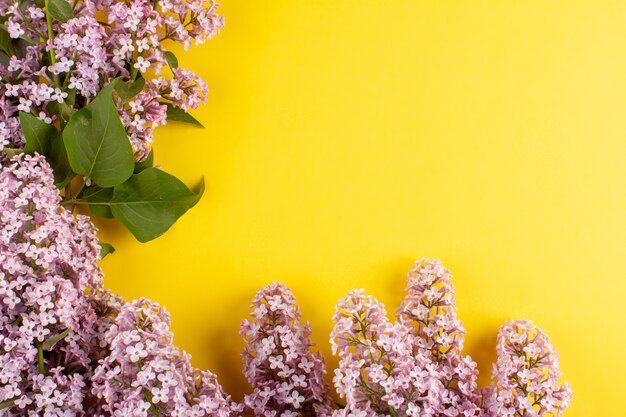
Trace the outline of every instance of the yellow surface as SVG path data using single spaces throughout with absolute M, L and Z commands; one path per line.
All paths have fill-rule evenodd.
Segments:
M 200 204 L 160 239 L 141 246 L 118 226 L 101 233 L 103 240 L 114 243 L 119 251 L 102 262 L 108 285 L 129 299 L 143 295 L 157 300 L 171 311 L 177 344 L 192 353 L 195 364 L 216 371 L 225 387 L 238 398 L 248 389 L 240 372 L 238 324 L 246 315 L 254 291 L 274 279 L 293 287 L 306 319 L 311 320 L 315 341 L 333 368 L 328 339 L 335 302 L 353 287 L 364 287 L 394 312 L 414 258 L 439 257 L 454 273 L 460 317 L 467 328 L 466 351 L 479 362 L 482 385 L 487 382 L 497 329 L 506 318 L 531 318 L 549 334 L 561 357 L 562 370 L 576 392 L 567 417 L 625 416 L 626 284 L 626 4 L 623 0 L 553 1 L 508 0 L 458 1 L 372 1 L 361 0 L 223 1 L 227 26 L 216 39 L 178 58 L 205 78 L 212 89 L 208 105 L 194 114 L 208 127 L 204 130 L 178 125 L 158 130 L 155 160 L 193 186 L 204 174 L 208 189 Z

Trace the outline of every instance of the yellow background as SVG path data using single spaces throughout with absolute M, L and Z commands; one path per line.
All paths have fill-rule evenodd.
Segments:
M 561 357 L 562 371 L 576 393 L 568 417 L 625 416 L 626 283 L 626 4 L 623 0 L 553 1 L 511 0 L 431 1 L 301 0 L 281 1 L 223 0 L 226 28 L 212 42 L 179 55 L 180 62 L 201 74 L 212 88 L 208 104 L 194 113 L 206 126 L 205 130 L 174 124 L 157 131 L 156 161 L 192 186 L 204 175 L 208 190 L 199 205 L 184 216 L 164 237 L 142 246 L 119 227 L 100 221 L 102 240 L 113 243 L 119 251 L 102 262 L 106 284 L 128 299 L 144 295 L 164 304 L 172 314 L 177 344 L 194 355 L 194 364 L 217 372 L 226 389 L 238 398 L 249 389 L 241 375 L 239 327 L 255 290 L 276 279 L 291 285 L 332 372 L 336 359 L 331 357 L 328 339 L 334 305 L 350 288 L 364 287 L 394 311 L 403 294 L 405 276 L 415 258 L 440 257 L 455 275 L 459 313 L 467 329 L 466 351 L 479 362 L 482 386 L 488 382 L 497 328 L 506 318 L 531 318 L 549 334 Z

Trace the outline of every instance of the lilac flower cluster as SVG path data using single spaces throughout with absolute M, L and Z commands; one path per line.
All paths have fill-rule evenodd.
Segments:
M 114 416 L 216 416 L 227 417 L 235 414 L 239 411 L 239 407 L 226 396 L 217 382 L 216 376 L 210 372 L 193 369 L 190 364 L 190 356 L 173 346 L 173 335 L 169 329 L 169 315 L 163 307 L 147 299 L 139 299 L 122 307 L 114 324 L 110 326 L 105 335 L 105 341 L 110 351 L 109 355 L 99 362 L 91 381 L 93 385 L 92 393 L 99 399 L 103 400 L 102 411 Z
M 9 416 L 38 415 L 42 413 L 53 415 L 64 412 L 78 413 L 86 394 L 86 374 L 73 370 L 90 368 L 90 342 L 95 336 L 94 328 L 97 318 L 87 294 L 96 292 L 101 286 L 102 275 L 96 264 L 100 250 L 95 237 L 95 230 L 86 217 L 78 216 L 76 222 L 70 213 L 59 208 L 60 196 L 53 183 L 51 170 L 42 157 L 24 155 L 4 162 L 0 176 L 0 218 L 2 222 L 0 233 L 0 403 L 11 407 L 2 413 Z
M 338 393 L 346 402 L 346 408 L 334 412 L 339 416 L 418 416 L 423 417 L 472 416 L 481 417 L 538 416 L 559 415 L 568 405 L 572 394 L 567 384 L 558 387 L 559 372 L 556 354 L 545 335 L 527 321 L 515 321 L 502 326 L 498 342 L 498 362 L 493 373 L 497 383 L 480 393 L 477 387 L 477 364 L 468 356 L 462 356 L 463 340 L 465 331 L 457 318 L 450 272 L 437 260 L 422 259 L 416 263 L 408 276 L 407 293 L 397 312 L 398 321 L 392 324 L 387 317 L 384 306 L 361 290 L 354 290 L 339 302 L 334 318 L 335 326 L 331 336 L 332 351 L 340 356 L 339 368 L 335 370 L 334 382 Z
M 325 371 L 322 355 L 311 352 L 310 331 L 309 324 L 304 325 L 300 324 L 301 315 L 292 292 L 281 283 L 274 283 L 258 291 L 252 303 L 254 320 L 243 320 L 240 333 L 247 344 L 243 352 L 244 373 L 253 389 L 253 393 L 245 396 L 245 405 L 255 416 L 286 417 L 327 415 L 331 413 L 330 389 L 323 379 Z
M 9 51 L 5 51 L 6 59 L 0 61 L 0 150 L 6 146 L 21 148 L 25 144 L 19 123 L 18 111 L 31 113 L 47 123 L 53 123 L 60 118 L 62 125 L 68 109 L 82 107 L 113 79 L 119 77 L 132 83 L 151 73 L 156 76 L 144 84 L 139 94 L 127 101 L 117 98 L 118 111 L 132 143 L 138 160 L 147 156 L 152 142 L 154 128 L 166 122 L 167 103 L 186 111 L 197 107 L 206 100 L 207 84 L 190 70 L 179 68 L 171 62 L 171 78 L 161 75 L 171 56 L 162 45 L 167 40 L 180 43 L 187 49 L 191 44 L 199 44 L 214 36 L 223 25 L 223 19 L 216 11 L 218 5 L 212 2 L 206 5 L 204 0 L 90 0 L 68 1 L 73 7 L 73 17 L 63 23 L 48 17 L 43 2 L 17 2 L 13 0 L 0 0 L 0 15 L 9 36 L 14 40 Z
M 191 368 L 188 355 L 174 347 L 167 312 L 153 302 L 143 299 L 127 304 L 102 286 L 102 274 L 97 264 L 100 257 L 95 228 L 85 216 L 79 216 L 75 219 L 70 212 L 60 207 L 60 192 L 54 187 L 51 169 L 42 156 L 21 154 L 12 158 L 0 157 L 0 370 L 0 416 L 126 416 L 139 417 L 156 416 L 191 417 L 236 415 L 240 409 L 223 391 L 212 373 Z
M 0 416 L 181 417 L 233 417 L 241 415 L 276 417 L 314 416 L 333 417 L 417 416 L 429 417 L 557 417 L 569 406 L 572 393 L 568 383 L 559 385 L 560 372 L 557 354 L 545 333 L 528 321 L 507 322 L 501 327 L 497 342 L 498 359 L 493 372 L 494 383 L 481 392 L 477 389 L 477 365 L 462 352 L 465 329 L 457 318 L 450 272 L 437 260 L 420 259 L 409 273 L 406 295 L 397 312 L 397 322 L 390 321 L 382 304 L 362 290 L 351 291 L 337 306 L 330 344 L 340 360 L 333 379 L 338 395 L 345 400 L 345 407 L 336 407 L 324 378 L 325 368 L 322 356 L 311 351 L 309 323 L 304 325 L 292 291 L 278 282 L 259 290 L 252 303 L 252 320 L 244 320 L 240 329 L 246 345 L 243 354 L 244 373 L 254 390 L 239 405 L 224 392 L 213 373 L 192 368 L 189 355 L 174 346 L 167 310 L 146 298 L 127 303 L 103 288 L 95 229 L 86 217 L 76 216 L 60 207 L 60 192 L 54 187 L 51 169 L 43 157 L 20 154 L 12 158 L 0 156 Z
M 476 390 L 477 365 L 468 357 L 462 357 L 461 353 L 464 331 L 454 312 L 453 289 L 449 273 L 439 261 L 423 260 L 417 263 L 409 275 L 407 295 L 398 311 L 398 323 L 390 323 L 383 305 L 370 296 L 365 296 L 362 290 L 355 290 L 339 302 L 334 318 L 335 326 L 331 338 L 333 352 L 340 354 L 340 365 L 336 371 L 334 380 L 338 393 L 346 399 L 346 408 L 339 414 L 349 416 L 399 415 L 414 416 L 478 416 L 480 412 Z
M 567 382 L 559 387 L 558 382 L 561 375 L 557 354 L 547 335 L 530 321 L 521 320 L 505 323 L 500 329 L 497 341 L 498 360 L 494 367 L 492 378 L 496 381 L 484 391 L 485 415 L 489 417 L 513 417 L 521 415 L 529 417 L 560 416 L 569 405 L 572 395 L 571 388 Z

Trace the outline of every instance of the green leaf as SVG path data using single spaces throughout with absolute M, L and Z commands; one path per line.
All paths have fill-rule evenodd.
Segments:
M 65 0 L 47 0 L 47 13 L 53 18 L 62 23 L 66 22 L 73 17 L 73 11 L 71 5 Z
M 112 97 L 112 90 L 118 80 L 114 80 L 103 89 L 90 104 L 74 113 L 71 117 L 63 133 L 63 137 L 70 165 L 76 174 L 81 174 L 91 179 L 98 185 L 102 187 L 111 187 L 122 183 L 132 175 L 134 167 L 134 155 L 129 139 L 121 121 Z
M 61 132 L 55 131 L 54 136 L 50 140 L 49 149 L 45 155 L 48 162 L 51 166 L 53 168 L 54 180 L 55 185 L 60 189 L 64 187 L 74 178 L 74 173 L 70 166 L 65 146 Z
M 113 195 L 113 188 L 102 188 L 97 186 L 86 189 L 83 193 L 83 197 L 87 199 L 88 202 L 97 203 L 109 203 Z M 90 210 L 95 216 L 103 218 L 112 218 L 114 217 L 109 206 L 105 205 L 97 204 L 90 204 L 89 206 Z
M 109 254 L 113 254 L 116 250 L 115 249 L 111 244 L 106 243 L 102 243 L 100 244 L 101 248 L 100 255 L 102 259 Z
M 70 119 L 72 115 L 75 111 L 74 107 L 76 90 L 70 89 L 66 91 L 68 94 L 63 103 L 58 103 L 56 100 L 48 104 L 48 109 L 50 113 L 58 114 L 66 121 Z
M 200 122 L 188 113 L 183 110 L 179 108 L 175 107 L 169 103 L 167 103 L 167 121 L 177 121 L 181 122 L 195 125 L 200 127 L 204 127 Z
M 30 114 L 20 111 L 19 114 L 20 125 L 24 134 L 26 142 L 24 149 L 26 153 L 32 153 L 36 152 L 44 156 L 49 146 L 49 138 L 53 136 L 56 129 L 54 126 L 50 125 Z
M 171 69 L 179 68 L 178 67 L 178 62 L 177 58 L 172 52 L 168 51 L 164 51 L 164 55 L 167 62 Z
M 136 174 L 139 173 L 147 168 L 153 167 L 154 154 L 154 150 L 152 148 L 148 156 L 144 160 L 136 162 L 135 163 L 134 173 Z
M 118 220 L 127 227 L 140 242 L 147 242 L 159 236 L 169 229 L 179 217 L 196 204 L 204 192 L 204 181 L 201 182 L 200 189 L 197 194 L 193 192 L 183 183 L 175 177 L 155 168 L 147 168 L 141 172 L 132 176 L 128 181 L 115 187 L 113 197 L 109 204 L 113 214 Z
M 0 402 L 0 410 L 1 410 L 12 407 L 15 403 L 16 398 Z
M 66 329 L 62 332 L 50 338 L 43 342 L 41 346 L 43 350 L 49 350 L 58 342 L 65 338 L 69 333 L 71 329 L 69 326 L 67 329 Z
M 9 148 L 5 147 L 2 152 L 9 157 L 13 157 L 20 154 L 24 152 L 23 149 L 13 148 Z
M 0 51 L 6 52 L 5 53 L 9 56 L 13 55 L 12 54 L 12 46 L 11 39 L 8 32 L 4 29 L 0 27 Z
M 134 97 L 143 90 L 145 83 L 145 78 L 141 77 L 134 81 L 118 82 L 115 87 L 115 90 L 124 104 Z
M 54 175 L 55 185 L 60 188 L 67 184 L 73 177 L 73 173 L 69 164 L 61 133 L 54 126 L 50 125 L 27 113 L 20 112 L 19 116 L 20 122 L 26 141 L 24 149 L 26 153 L 32 153 L 36 152 L 46 157 L 47 161 L 53 169 Z

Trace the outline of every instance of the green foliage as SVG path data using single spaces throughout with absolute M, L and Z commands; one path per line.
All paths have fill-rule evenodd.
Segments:
M 113 254 L 116 250 L 111 244 L 106 243 L 102 243 L 100 244 L 101 248 L 100 255 L 102 259 L 109 254 Z
M 66 22 L 73 17 L 73 11 L 71 5 L 65 0 L 47 0 L 47 13 L 53 18 L 58 21 L 62 23 Z
M 58 342 L 65 338 L 69 333 L 71 329 L 72 328 L 67 328 L 62 332 L 56 335 L 51 337 L 42 343 L 41 348 L 44 350 L 49 350 Z
M 122 82 L 116 79 L 101 90 L 91 102 L 79 110 L 74 109 L 74 94 L 66 102 L 52 108 L 61 116 L 59 125 L 63 126 L 63 120 L 69 119 L 62 133 L 56 126 L 48 124 L 29 113 L 20 113 L 20 123 L 26 142 L 23 152 L 43 154 L 53 168 L 56 185 L 60 188 L 65 187 L 65 199 L 63 204 L 72 208 L 75 204 L 87 205 L 94 216 L 104 218 L 114 218 L 121 222 L 140 242 L 146 242 L 159 236 L 169 229 L 183 214 L 198 202 L 204 192 L 204 182 L 200 184 L 199 192 L 195 193 L 174 176 L 153 167 L 154 155 L 152 150 L 145 160 L 135 162 L 132 147 L 117 110 L 113 97 L 113 89 L 123 102 L 130 100 L 143 88 L 145 81 L 142 77 L 136 81 Z M 168 118 L 200 125 L 195 119 L 181 110 L 168 107 Z M 102 257 L 116 250 L 110 244 L 102 244 Z M 22 151 L 5 148 L 5 153 Z M 59 340 L 51 338 L 52 344 Z M 78 187 L 75 196 L 73 190 Z
M 4 29 L 0 27 L 0 52 L 4 52 L 7 56 L 11 56 L 12 54 L 12 46 L 11 39 L 8 32 Z
M 97 186 L 86 189 L 82 195 L 88 202 L 95 203 L 108 203 L 111 199 L 113 195 L 113 188 L 103 188 Z M 110 209 L 107 205 L 94 204 L 90 204 L 89 207 L 92 214 L 98 217 L 105 218 L 112 218 L 114 217 Z
M 63 120 L 66 121 L 70 119 L 75 110 L 74 108 L 76 91 L 72 89 L 65 90 L 68 94 L 68 95 L 63 102 L 64 103 L 52 102 L 48 104 L 48 110 L 52 113 L 60 115 Z
M 134 172 L 135 174 L 139 173 L 147 168 L 153 167 L 154 157 L 154 150 L 151 150 L 148 156 L 144 160 L 136 162 L 135 165 Z
M 118 95 L 124 104 L 137 95 L 144 88 L 145 82 L 145 78 L 141 77 L 134 81 L 119 81 L 115 86 L 115 90 Z
M 164 51 L 164 55 L 167 62 L 171 69 L 175 69 L 178 68 L 178 62 L 177 58 L 172 52 L 168 51 Z
M 25 153 L 32 153 L 36 152 L 43 155 L 44 151 L 47 146 L 47 141 L 54 135 L 57 130 L 54 126 L 48 124 L 29 113 L 21 112 L 19 114 L 20 124 L 26 143 L 24 149 Z
M 46 157 L 53 170 L 55 183 L 60 188 L 64 186 L 72 179 L 74 175 L 70 167 L 67 155 L 61 133 L 54 126 L 50 125 L 27 113 L 19 112 L 20 124 L 25 137 L 26 143 L 23 151 L 31 154 L 36 152 Z
M 127 227 L 140 242 L 146 242 L 159 236 L 169 229 L 178 218 L 197 203 L 204 191 L 204 182 L 202 181 L 198 193 L 194 193 L 183 183 L 175 177 L 155 168 L 147 168 L 141 172 L 132 176 L 128 181 L 114 188 L 113 197 L 108 204 L 114 216 Z
M 0 403 L 0 410 L 11 407 L 15 404 L 15 399 L 12 399 L 1 402 Z
M 171 121 L 176 121 L 195 125 L 200 127 L 204 127 L 200 122 L 188 113 L 181 109 L 173 106 L 167 102 L 167 118 L 168 122 Z
M 118 80 L 114 80 L 100 91 L 96 97 L 90 104 L 74 113 L 71 117 L 63 133 L 63 138 L 70 164 L 74 172 L 86 176 L 102 187 L 111 187 L 122 183 L 132 175 L 134 168 L 134 157 L 132 148 L 112 97 L 112 90 Z

